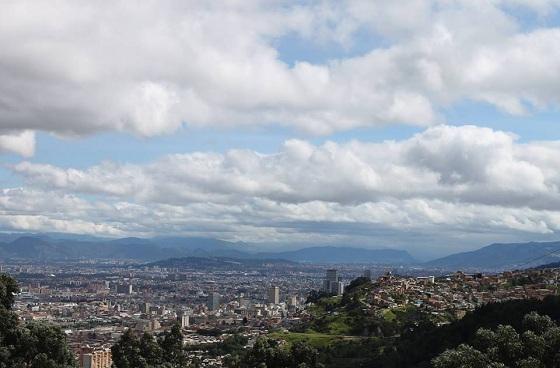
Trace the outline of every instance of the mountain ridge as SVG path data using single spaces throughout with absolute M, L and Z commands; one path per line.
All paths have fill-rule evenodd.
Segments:
M 309 247 L 296 250 L 276 252 L 261 252 L 247 251 L 246 243 L 199 237 L 166 237 L 144 238 L 130 237 L 115 239 L 95 239 L 87 238 L 83 240 L 76 236 L 71 238 L 63 237 L 52 238 L 47 235 L 34 234 L 23 235 L 9 242 L 0 242 L 0 259 L 21 259 L 41 261 L 96 259 L 132 260 L 145 262 L 184 257 L 225 257 L 239 259 L 281 259 L 298 262 L 321 263 L 366 263 L 389 264 L 409 264 L 415 262 L 411 255 L 403 250 L 389 249 L 373 249 L 329 246 L 315 247 Z
M 449 269 L 459 269 L 463 268 L 500 270 L 522 268 L 527 268 L 560 261 L 560 241 L 552 242 L 537 242 L 515 243 L 494 243 L 473 251 L 463 252 L 453 254 L 424 263 L 424 266 Z

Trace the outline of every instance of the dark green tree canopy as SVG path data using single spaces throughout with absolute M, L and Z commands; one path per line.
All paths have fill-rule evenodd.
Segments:
M 17 284 L 16 280 L 5 274 L 0 274 L 0 306 L 10 310 L 15 300 L 15 295 L 19 290 L 18 284 Z
M 532 312 L 523 317 L 521 334 L 514 327 L 507 325 L 500 325 L 494 330 L 483 328 L 478 330 L 473 341 L 472 345 L 462 344 L 456 348 L 447 350 L 433 360 L 432 364 L 434 368 L 479 368 L 487 367 L 544 368 L 555 368 L 560 367 L 560 328 L 548 317 Z
M 16 281 L 3 273 L 0 277 L 0 368 L 71 368 L 76 367 L 75 359 L 66 342 L 66 337 L 60 328 L 44 323 L 33 322 L 22 325 L 18 323 L 17 316 L 11 310 L 18 288 Z
M 144 333 L 139 339 L 130 329 L 126 331 L 112 348 L 113 364 L 115 368 L 185 368 L 190 367 L 187 353 L 183 346 L 183 336 L 179 325 L 174 325 L 171 329 L 165 332 L 156 338 L 148 333 Z

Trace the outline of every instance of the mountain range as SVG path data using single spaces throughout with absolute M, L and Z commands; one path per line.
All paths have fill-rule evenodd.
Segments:
M 132 260 L 142 262 L 151 262 L 165 259 L 186 257 L 211 258 L 218 257 L 236 259 L 278 259 L 297 262 L 324 263 L 366 263 L 389 264 L 410 264 L 416 262 L 406 251 L 391 249 L 371 249 L 340 247 L 311 247 L 293 251 L 277 252 L 262 252 L 248 251 L 248 247 L 245 243 L 224 241 L 210 238 L 190 237 L 159 237 L 148 239 L 130 237 L 118 239 L 106 239 L 70 237 L 41 234 L 30 234 L 17 237 L 5 235 L 0 239 L 0 259 L 47 261 L 75 260 L 82 259 L 101 259 Z
M 413 265 L 429 269 L 494 271 L 532 267 L 560 261 L 560 242 L 537 242 L 504 244 L 498 243 L 489 245 L 473 251 L 457 253 L 424 263 L 418 263 L 407 251 L 394 249 L 370 249 L 351 247 L 319 246 L 287 251 L 270 252 L 256 251 L 254 245 L 240 242 L 230 242 L 216 239 L 199 237 L 157 237 L 148 239 L 131 237 L 115 239 L 53 233 L 45 234 L 0 234 L 0 259 L 43 261 L 57 261 L 87 259 L 98 259 L 129 260 L 143 263 L 175 258 L 205 258 L 247 260 L 280 260 L 303 263 L 362 263 L 392 265 Z
M 489 245 L 474 251 L 457 253 L 425 263 L 424 266 L 435 268 L 441 268 L 449 270 L 466 269 L 491 270 L 498 270 L 527 268 L 560 261 L 560 242 L 531 242 L 527 243 L 498 243 Z

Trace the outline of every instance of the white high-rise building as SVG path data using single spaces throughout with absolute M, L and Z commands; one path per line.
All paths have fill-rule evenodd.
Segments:
M 190 326 L 190 319 L 188 314 L 184 313 L 179 313 L 177 319 L 178 323 L 180 324 L 181 328 L 186 328 Z

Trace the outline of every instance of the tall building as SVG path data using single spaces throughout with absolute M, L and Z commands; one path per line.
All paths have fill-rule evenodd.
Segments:
M 151 312 L 151 304 L 146 302 L 141 304 L 140 309 L 142 313 L 147 314 L 149 315 Z
M 280 300 L 279 287 L 275 286 L 268 288 L 268 303 L 271 304 L 279 304 L 280 302 Z
M 342 282 L 341 278 L 338 274 L 338 271 L 335 269 L 328 269 L 326 272 L 326 278 L 323 282 L 323 291 L 333 294 L 338 295 L 342 295 L 344 291 L 344 285 Z
M 133 289 L 131 284 L 117 284 L 116 287 L 116 292 L 119 294 L 124 294 L 129 295 L 133 293 Z
M 371 270 L 368 269 L 364 271 L 363 276 L 363 277 L 371 280 L 372 276 Z
M 181 328 L 185 328 L 190 326 L 190 319 L 188 314 L 184 313 L 179 313 L 177 317 L 177 320 L 181 327 Z
M 293 295 L 294 296 L 290 296 L 288 300 L 288 305 L 293 306 L 297 306 L 297 296 Z
M 207 305 L 208 309 L 212 311 L 214 311 L 218 309 L 220 305 L 220 303 L 221 297 L 219 293 L 215 292 L 211 292 L 208 294 Z

